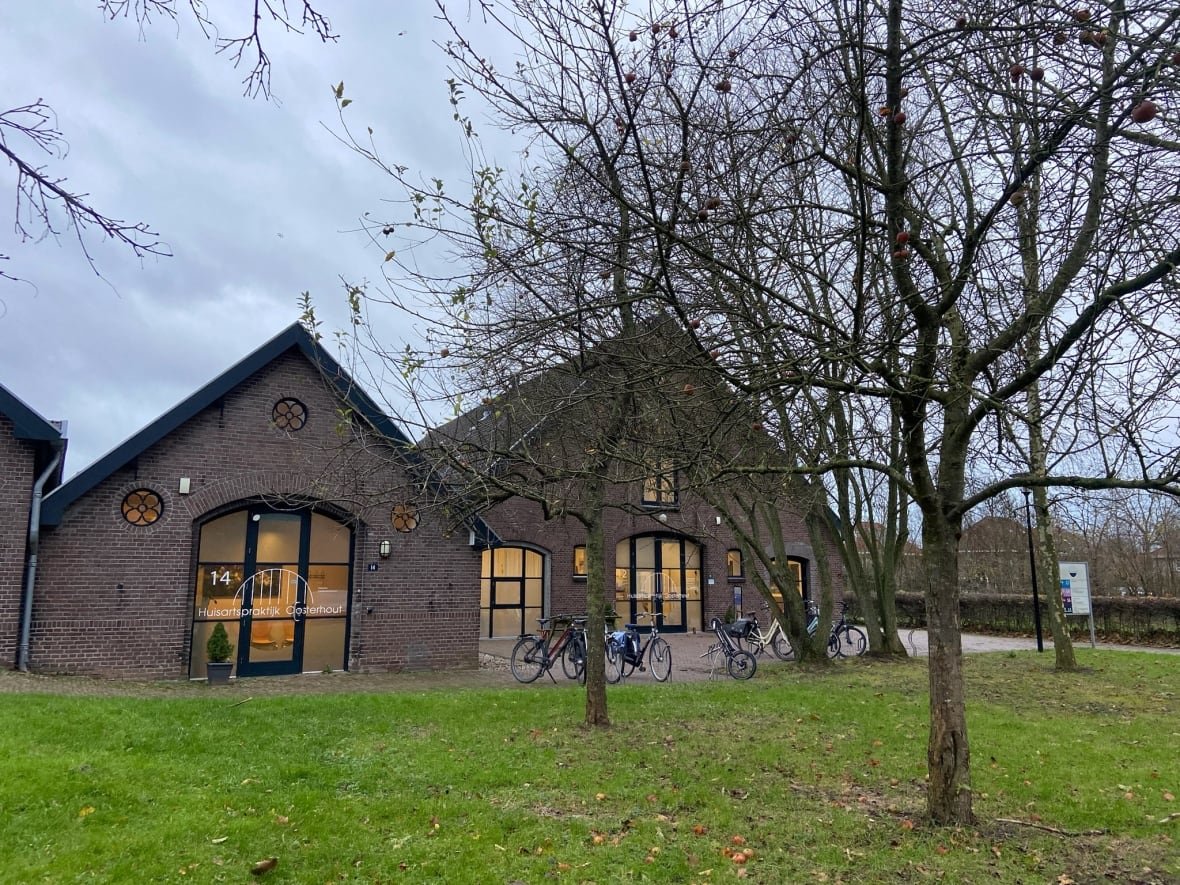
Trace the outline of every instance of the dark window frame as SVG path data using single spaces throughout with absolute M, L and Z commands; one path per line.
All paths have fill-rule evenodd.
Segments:
M 146 487 L 140 487 L 126 493 L 122 499 L 120 507 L 123 518 L 128 524 L 137 528 L 145 528 L 156 524 L 163 518 L 165 511 L 163 496 L 153 489 Z
M 274 426 L 280 430 L 293 433 L 301 430 L 306 426 L 309 414 L 306 404 L 294 397 L 284 397 L 276 402 L 272 408 L 272 414 L 271 419 Z
M 726 551 L 726 558 L 727 580 L 733 582 L 744 581 L 746 578 L 744 567 L 744 557 L 740 548 L 728 548 Z M 730 566 L 731 558 L 735 553 L 738 568 L 736 573 L 730 573 Z
M 649 467 L 650 473 L 643 479 L 642 498 L 642 506 L 650 508 L 674 509 L 679 507 L 679 471 L 667 461 Z

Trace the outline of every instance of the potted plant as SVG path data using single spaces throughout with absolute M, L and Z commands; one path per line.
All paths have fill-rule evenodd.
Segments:
M 207 660 L 207 678 L 209 684 L 228 684 L 233 667 L 233 662 L 229 660 L 235 648 L 229 641 L 227 632 L 223 623 L 217 622 L 206 644 Z

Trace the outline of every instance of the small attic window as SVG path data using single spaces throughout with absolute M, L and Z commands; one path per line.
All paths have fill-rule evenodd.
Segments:
M 142 488 L 128 493 L 123 499 L 121 508 L 124 519 L 132 525 L 141 527 L 151 525 L 159 520 L 162 514 L 163 508 L 162 500 L 158 494 L 150 489 Z
M 284 398 L 276 403 L 272 410 L 272 421 L 278 429 L 293 432 L 302 429 L 305 425 L 307 418 L 307 410 L 305 404 L 294 398 Z

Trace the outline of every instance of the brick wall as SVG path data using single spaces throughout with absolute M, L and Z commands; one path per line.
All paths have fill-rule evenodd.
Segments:
M 473 667 L 477 664 L 479 554 L 469 547 L 466 528 L 449 533 L 444 520 L 407 490 L 407 475 L 393 449 L 341 418 L 338 402 L 306 359 L 292 350 L 91 489 L 67 509 L 61 524 L 44 534 L 32 628 L 31 667 L 40 671 L 146 678 L 187 677 L 192 625 L 197 526 L 210 515 L 259 499 L 280 503 L 311 498 L 327 502 L 356 520 L 349 633 L 349 668 L 360 670 Z M 131 526 L 120 513 L 124 495 L 140 487 L 153 489 L 163 500 L 163 517 L 148 527 Z M 296 397 L 308 407 L 307 425 L 295 434 L 277 430 L 271 422 L 272 405 L 283 397 Z M 388 522 L 391 503 L 411 499 L 420 505 L 420 526 L 410 534 L 395 533 Z M 387 561 L 378 558 L 380 540 L 390 539 L 394 552 Z M 190 478 L 191 494 L 179 494 L 180 477 Z M 366 571 L 367 563 L 378 563 L 379 571 Z
M 607 510 L 605 528 L 605 567 L 607 600 L 614 599 L 614 576 L 617 542 L 635 535 L 658 533 L 684 536 L 701 546 L 703 623 L 686 625 L 690 628 L 706 628 L 712 617 L 723 617 L 732 603 L 735 583 L 743 588 L 743 610 L 759 612 L 765 624 L 768 609 L 750 580 L 730 581 L 727 577 L 726 552 L 738 545 L 725 525 L 717 525 L 717 511 L 691 492 L 683 492 L 679 508 L 631 514 L 617 507 Z M 538 504 L 515 498 L 495 507 L 485 517 L 504 543 L 534 545 L 550 554 L 550 602 L 547 613 L 578 612 L 585 610 L 585 581 L 573 578 L 572 547 L 586 542 L 582 524 L 573 519 L 543 521 Z M 819 596 L 816 553 L 811 545 L 800 514 L 783 508 L 780 512 L 787 554 L 807 561 L 807 592 L 813 599 Z M 835 547 L 830 544 L 817 555 L 827 555 L 832 570 L 838 599 L 843 592 L 844 570 Z M 639 490 L 621 486 L 613 489 L 613 501 L 638 500 Z M 667 522 L 656 519 L 657 512 L 666 514 Z M 753 565 L 746 563 L 747 573 Z
M 12 421 L 0 413 L 0 666 L 11 667 L 15 665 L 19 635 L 19 612 L 25 560 L 30 502 L 34 481 L 35 447 L 29 442 L 15 438 Z

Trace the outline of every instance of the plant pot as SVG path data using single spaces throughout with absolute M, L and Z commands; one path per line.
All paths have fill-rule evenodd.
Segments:
M 227 662 L 207 662 L 207 680 L 209 685 L 224 684 L 228 684 L 233 668 L 233 662 L 225 661 Z

